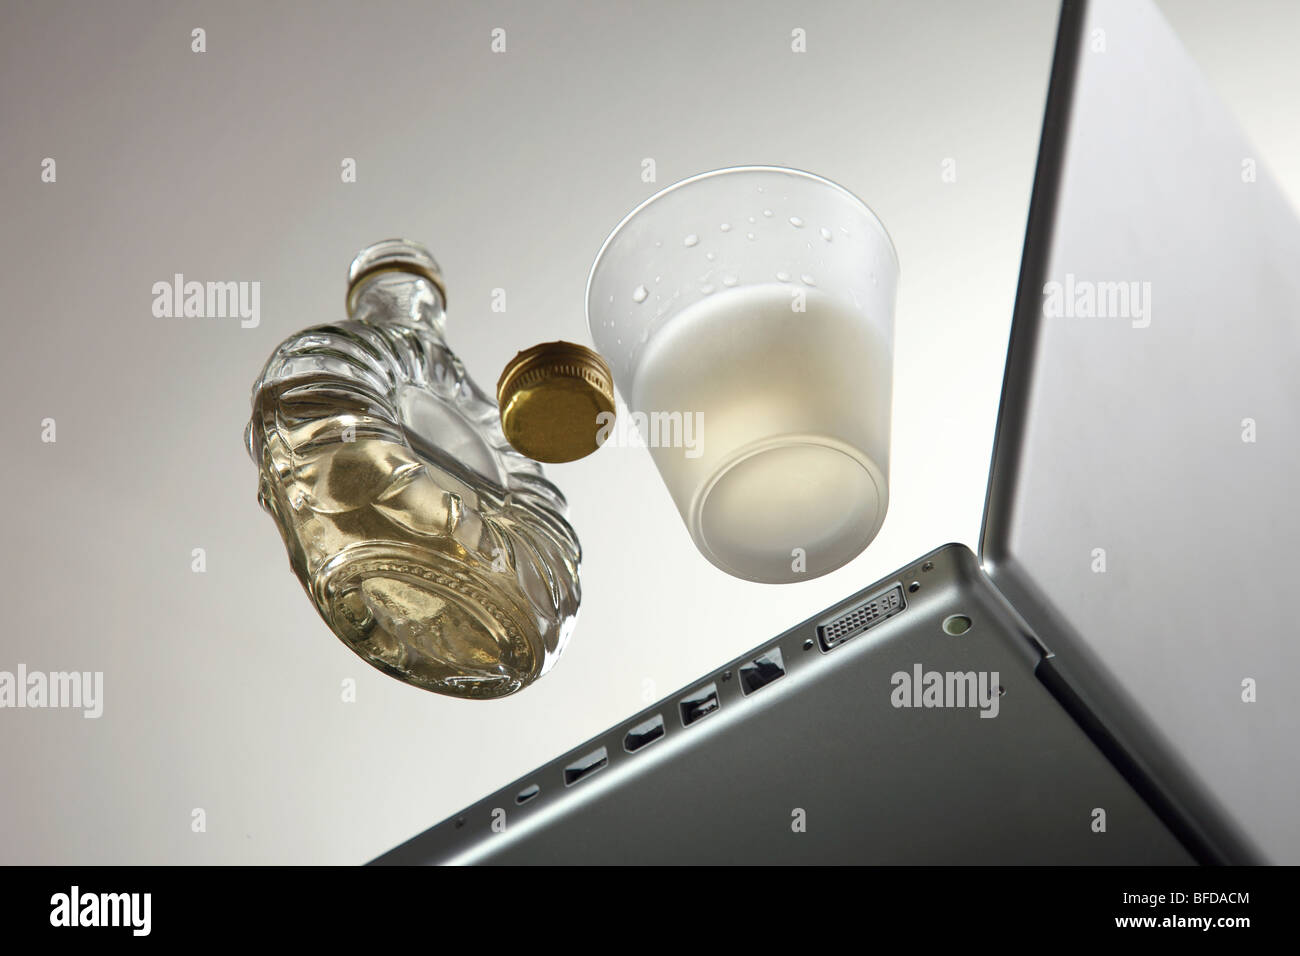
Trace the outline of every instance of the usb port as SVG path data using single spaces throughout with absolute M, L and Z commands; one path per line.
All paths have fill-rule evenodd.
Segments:
M 665 727 L 662 715 L 655 715 L 654 717 L 635 726 L 626 734 L 624 742 L 625 750 L 629 753 L 633 753 L 659 739 L 665 735 Z
M 747 696 L 785 675 L 782 654 L 778 647 L 773 649 L 741 667 L 739 671 L 739 675 L 742 692 Z
M 571 786 L 588 776 L 605 767 L 608 763 L 607 751 L 605 747 L 601 747 L 565 767 L 564 772 L 564 782 L 566 787 Z
M 717 710 L 719 705 L 716 683 L 710 683 L 682 700 L 679 704 L 683 726 L 687 726 L 707 716 Z

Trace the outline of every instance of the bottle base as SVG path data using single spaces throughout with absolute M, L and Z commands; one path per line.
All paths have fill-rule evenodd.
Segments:
M 368 545 L 346 551 L 324 567 L 313 583 L 312 595 L 322 616 L 339 638 L 369 664 L 408 683 L 446 696 L 488 700 L 512 694 L 536 679 L 545 658 L 540 635 L 521 620 L 493 578 L 496 572 L 483 573 L 453 557 L 406 547 Z

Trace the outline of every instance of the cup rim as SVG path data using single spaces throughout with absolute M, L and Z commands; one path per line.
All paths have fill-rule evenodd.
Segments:
M 896 275 L 901 272 L 897 250 L 891 237 L 879 215 L 862 199 L 844 186 L 823 176 L 793 167 L 759 164 L 727 166 L 695 174 L 664 187 L 642 201 L 621 219 L 605 238 L 589 270 L 584 297 L 589 326 L 591 319 L 591 295 L 594 278 L 610 246 L 627 224 L 643 210 L 676 190 L 716 176 L 762 172 L 779 173 L 799 177 L 831 188 L 840 193 L 862 210 L 875 225 L 888 246 Z

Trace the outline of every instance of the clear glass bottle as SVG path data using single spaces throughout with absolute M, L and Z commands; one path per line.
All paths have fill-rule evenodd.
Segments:
M 348 321 L 306 329 L 277 347 L 253 388 L 253 413 L 246 434 L 250 454 L 260 470 L 259 501 L 275 520 L 289 552 L 291 566 L 333 632 L 368 663 L 400 680 L 438 693 L 465 698 L 495 698 L 515 692 L 545 673 L 558 658 L 574 625 L 579 602 L 580 543 L 566 518 L 566 501 L 537 463 L 513 450 L 502 433 L 496 404 L 474 384 L 444 339 L 445 295 L 438 266 L 425 248 L 404 240 L 389 240 L 362 250 L 349 269 Z

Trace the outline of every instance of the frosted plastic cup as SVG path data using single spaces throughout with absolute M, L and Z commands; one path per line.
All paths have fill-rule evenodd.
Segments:
M 891 239 L 877 216 L 851 192 L 819 176 L 780 167 L 737 167 L 704 173 L 663 189 L 635 209 L 612 231 L 595 260 L 587 286 L 587 316 L 592 339 L 611 367 L 616 385 L 698 549 L 714 565 L 738 578 L 767 583 L 797 582 L 827 573 L 849 562 L 874 539 L 887 511 L 892 389 L 893 314 L 899 263 Z

